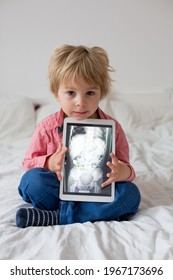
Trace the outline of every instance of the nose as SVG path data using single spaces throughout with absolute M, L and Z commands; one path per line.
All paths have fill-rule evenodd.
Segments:
M 76 106 L 83 107 L 86 105 L 85 98 L 84 97 L 80 95 L 80 97 L 79 95 L 76 99 Z

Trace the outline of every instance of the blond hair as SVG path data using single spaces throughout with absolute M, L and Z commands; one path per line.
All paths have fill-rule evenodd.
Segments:
M 50 61 L 49 67 L 48 74 L 50 85 L 50 90 L 56 95 L 57 95 L 60 83 L 66 83 L 70 77 L 76 79 L 80 76 L 85 80 L 93 85 L 99 86 L 101 90 L 101 99 L 105 97 L 109 93 L 112 79 L 110 77 L 109 73 L 114 71 L 109 65 L 109 61 L 108 56 L 105 50 L 101 48 L 96 46 L 91 48 L 81 45 L 77 46 L 67 45 L 58 46 L 54 51 Z

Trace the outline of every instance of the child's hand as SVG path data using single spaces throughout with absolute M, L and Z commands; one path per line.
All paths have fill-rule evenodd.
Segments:
M 107 173 L 107 177 L 110 178 L 102 184 L 102 187 L 105 187 L 110 184 L 114 182 L 120 181 L 124 181 L 125 180 L 130 176 L 131 172 L 131 171 L 128 165 L 124 163 L 123 162 L 118 160 L 116 156 L 112 153 L 110 154 L 112 161 L 113 162 L 107 162 L 107 166 L 109 166 L 111 170 L 111 173 Z
M 58 180 L 61 180 L 62 178 L 61 172 L 62 168 L 62 164 L 64 156 L 67 151 L 67 147 L 62 147 L 62 143 L 60 143 L 55 153 L 51 156 L 49 158 L 47 161 L 47 168 L 51 171 L 55 173 L 56 173 Z

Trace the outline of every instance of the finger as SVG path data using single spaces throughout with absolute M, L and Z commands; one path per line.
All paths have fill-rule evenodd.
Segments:
M 108 173 L 107 176 L 108 178 L 112 178 L 112 179 L 116 180 L 118 176 L 118 173 L 116 172 L 112 173 Z
M 57 164 L 59 164 L 57 165 L 62 164 L 64 157 L 65 153 L 67 152 L 67 148 L 66 147 L 64 148 L 63 149 L 58 155 L 58 159 Z
M 116 167 L 113 163 L 109 162 L 107 162 L 107 166 L 113 171 L 115 171 Z
M 112 163 L 116 166 L 118 166 L 118 162 L 119 162 L 117 157 L 116 157 L 114 153 L 110 153 L 111 159 L 112 159 Z
M 69 149 L 67 147 L 63 147 L 62 152 L 62 153 L 64 156 L 67 151 Z
M 55 172 L 60 172 L 62 168 L 62 164 L 61 161 L 59 162 L 57 162 L 55 166 Z
M 107 186 L 113 182 L 115 181 L 111 178 L 110 178 L 107 180 L 103 183 L 102 183 L 101 187 L 103 187 L 103 188 Z
M 63 158 L 65 154 L 67 151 L 67 147 L 65 147 L 59 152 L 58 157 L 58 161 L 56 165 L 56 170 L 55 172 L 59 181 L 62 180 L 62 173 L 61 175 L 62 166 Z M 62 149 L 62 146 L 61 147 Z
M 61 164 L 57 164 L 56 167 L 55 172 L 57 176 L 57 177 L 60 181 L 62 178 L 61 172 L 62 168 Z
M 61 172 L 56 172 L 57 177 L 60 182 L 62 179 L 62 177 Z
M 63 157 L 67 151 L 68 150 L 67 147 L 61 147 L 61 149 L 58 154 L 59 156 Z
M 62 143 L 59 143 L 58 147 L 55 153 L 58 154 L 59 154 L 62 149 Z
M 57 157 L 57 164 L 61 163 L 63 160 L 63 158 L 68 149 L 66 148 L 68 147 L 61 148 L 61 151 L 59 146 L 57 150 L 55 153 Z

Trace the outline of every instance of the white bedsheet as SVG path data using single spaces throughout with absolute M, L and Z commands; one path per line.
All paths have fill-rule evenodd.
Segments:
M 70 259 L 78 260 L 91 259 L 98 260 L 105 259 L 109 260 L 144 259 L 148 260 L 153 259 L 173 259 L 173 120 L 169 120 L 167 123 L 161 124 L 150 130 L 143 130 L 137 131 L 132 135 L 128 135 L 130 145 L 131 161 L 135 168 L 137 175 L 135 182 L 139 187 L 142 195 L 142 201 L 138 213 L 128 221 L 118 222 L 114 221 L 106 222 L 100 222 L 47 227 L 31 227 L 24 229 L 17 228 L 15 224 L 15 215 L 18 208 L 26 205 L 18 195 L 17 188 L 21 176 L 23 172 L 21 164 L 28 142 L 27 138 L 7 146 L 0 146 L 0 255 L 0 259 L 55 259 L 67 260 Z

